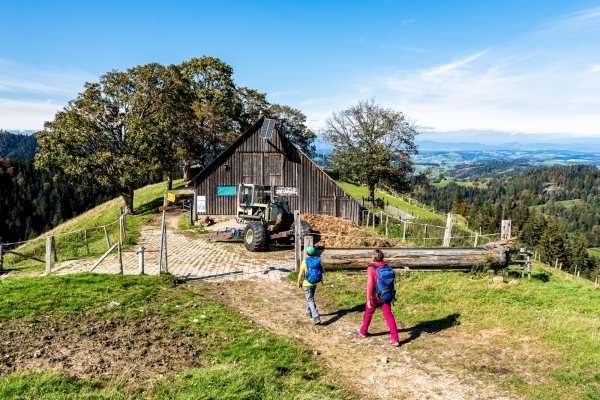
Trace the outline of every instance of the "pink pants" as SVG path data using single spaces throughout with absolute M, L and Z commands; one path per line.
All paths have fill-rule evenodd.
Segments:
M 361 325 L 360 332 L 362 335 L 366 335 L 368 331 L 369 326 L 374 313 L 377 308 L 381 307 L 381 308 L 390 331 L 390 340 L 393 342 L 398 342 L 398 334 L 396 325 L 394 317 L 391 310 L 391 305 L 388 303 L 384 303 L 380 300 L 374 297 L 373 296 L 372 302 L 373 308 L 369 309 L 366 305 L 365 308 L 366 308 L 362 326 Z

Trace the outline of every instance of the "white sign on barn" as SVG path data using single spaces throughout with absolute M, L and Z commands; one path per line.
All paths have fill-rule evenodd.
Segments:
M 201 213 L 205 213 L 206 211 L 206 196 L 197 196 L 197 212 Z
M 275 196 L 297 196 L 297 187 L 295 186 L 275 186 Z

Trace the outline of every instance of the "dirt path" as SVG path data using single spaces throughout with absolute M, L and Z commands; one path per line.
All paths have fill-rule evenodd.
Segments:
M 518 397 L 505 393 L 489 384 L 485 384 L 473 378 L 466 372 L 451 374 L 437 367 L 434 363 L 420 361 L 411 350 L 419 341 L 407 339 L 407 330 L 400 330 L 400 341 L 405 343 L 399 348 L 389 346 L 389 335 L 382 316 L 376 314 L 370 329 L 370 336 L 365 339 L 356 334 L 357 323 L 347 315 L 350 310 L 333 311 L 320 308 L 322 326 L 313 326 L 310 319 L 303 316 L 305 305 L 304 293 L 288 280 L 275 284 L 256 279 L 243 281 L 213 283 L 219 286 L 218 300 L 227 302 L 238 309 L 243 316 L 257 325 L 271 332 L 305 344 L 314 349 L 339 381 L 359 394 L 362 398 L 379 399 L 517 399 Z

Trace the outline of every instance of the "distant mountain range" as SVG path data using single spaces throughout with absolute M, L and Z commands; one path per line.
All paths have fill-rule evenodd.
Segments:
M 37 146 L 37 141 L 34 136 L 23 134 L 16 134 L 0 130 L 0 158 L 20 159 L 25 158 L 33 158 L 36 153 L 38 145 Z
M 419 152 L 437 152 L 460 151 L 500 151 L 504 150 L 531 151 L 563 151 L 600 153 L 600 141 L 596 140 L 585 143 L 529 143 L 525 144 L 516 142 L 511 142 L 499 144 L 486 144 L 466 142 L 453 143 L 451 142 L 438 142 L 426 140 L 422 141 L 415 141 L 419 148 Z

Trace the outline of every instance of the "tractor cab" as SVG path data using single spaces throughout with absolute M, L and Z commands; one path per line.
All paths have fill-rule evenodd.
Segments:
M 269 190 L 265 190 L 265 186 L 252 184 L 238 184 L 238 197 L 237 222 L 242 223 L 246 223 L 253 220 L 260 221 L 266 226 L 273 225 L 277 222 L 278 215 L 283 214 L 285 215 L 290 214 L 289 206 L 286 200 L 277 197 L 273 202 Z

